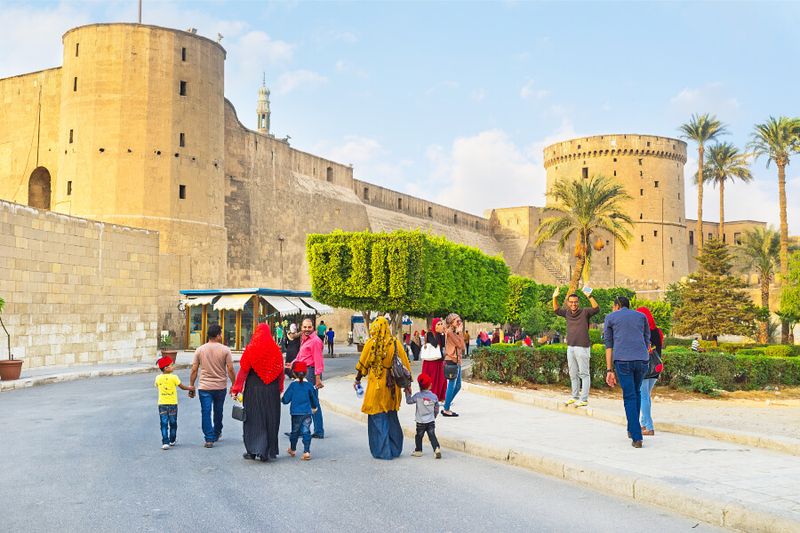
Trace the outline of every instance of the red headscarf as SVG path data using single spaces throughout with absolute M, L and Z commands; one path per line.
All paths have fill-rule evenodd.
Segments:
M 640 307 L 635 309 L 646 316 L 649 327 L 651 331 L 656 330 L 659 332 L 660 340 L 663 346 L 664 336 L 663 331 L 657 328 L 655 321 L 650 310 L 646 307 Z
M 259 324 L 256 329 L 240 360 L 240 368 L 235 382 L 231 390 L 231 394 L 237 394 L 243 390 L 245 381 L 252 368 L 266 385 L 284 375 L 284 363 L 280 349 L 273 339 L 270 328 L 267 324 Z M 280 379 L 280 390 L 283 391 L 283 379 Z
M 437 324 L 441 321 L 441 319 L 437 317 L 438 318 L 433 318 L 432 321 L 431 329 L 430 331 L 434 332 L 434 334 L 438 332 L 436 332 L 436 328 Z

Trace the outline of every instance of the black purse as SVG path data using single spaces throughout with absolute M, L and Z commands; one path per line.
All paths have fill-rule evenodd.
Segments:
M 648 364 L 648 368 L 647 372 L 644 377 L 646 379 L 657 379 L 662 371 L 663 369 L 663 362 L 661 357 L 656 349 L 653 349 L 650 353 Z
M 243 405 L 237 401 L 234 401 L 232 409 L 232 418 L 242 422 L 246 421 L 246 413 L 245 409 Z
M 444 366 L 444 375 L 447 380 L 451 380 L 456 379 L 458 372 L 458 364 L 452 361 L 446 360 Z

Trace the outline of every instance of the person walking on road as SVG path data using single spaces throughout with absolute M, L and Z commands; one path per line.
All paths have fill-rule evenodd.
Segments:
M 370 324 L 370 337 L 366 342 L 356 367 L 357 373 L 353 387 L 358 390 L 362 377 L 367 375 L 368 381 L 361 410 L 368 416 L 368 436 L 370 451 L 373 457 L 377 459 L 390 460 L 402 455 L 403 433 L 397 414 L 401 403 L 402 390 L 394 382 L 387 380 L 396 354 L 402 365 L 410 371 L 410 363 L 398 340 L 390 334 L 388 321 L 383 317 L 379 317 Z
M 589 300 L 592 308 L 582 308 L 579 303 L 579 298 L 577 294 L 570 294 L 566 300 L 566 308 L 559 306 L 558 301 L 559 288 L 555 287 L 552 297 L 552 304 L 555 315 L 564 317 L 566 322 L 567 361 L 571 383 L 571 398 L 566 401 L 565 405 L 575 404 L 576 407 L 584 407 L 588 405 L 588 398 L 591 386 L 590 363 L 591 356 L 590 351 L 589 325 L 591 317 L 599 312 L 599 305 L 591 295 L 591 288 L 585 287 L 583 292 Z
M 325 336 L 327 329 L 326 325 L 325 325 L 324 321 L 320 321 L 319 325 L 317 326 L 316 331 L 317 335 L 321 341 L 325 342 Z
M 406 404 L 416 405 L 415 419 L 416 423 L 415 446 L 415 450 L 411 455 L 415 457 L 421 457 L 423 436 L 427 434 L 434 451 L 435 458 L 441 459 L 441 452 L 438 440 L 435 433 L 435 419 L 439 411 L 439 405 L 438 398 L 430 390 L 431 378 L 422 372 L 417 379 L 419 385 L 420 391 L 412 396 L 409 389 L 405 390 Z
M 651 336 L 647 318 L 641 313 L 631 310 L 628 298 L 623 296 L 617 296 L 613 304 L 613 312 L 605 317 L 606 374 L 606 383 L 613 388 L 618 382 L 622 388 L 624 405 L 627 421 L 628 436 L 632 441 L 632 447 L 642 448 L 642 432 L 639 422 L 641 398 L 641 385 L 648 368 L 649 354 L 648 350 Z
M 154 380 L 154 385 L 158 390 L 158 407 L 162 440 L 162 449 L 167 450 L 176 444 L 177 432 L 177 415 L 178 399 L 177 388 L 189 391 L 190 396 L 194 391 L 193 387 L 183 385 L 178 376 L 172 373 L 174 369 L 174 363 L 170 357 L 162 357 L 156 362 L 162 373 Z
M 461 386 L 461 374 L 462 360 L 465 349 L 465 344 L 462 336 L 463 328 L 463 322 L 459 315 L 455 313 L 450 313 L 445 320 L 446 335 L 445 340 L 445 376 L 447 378 L 447 385 L 444 408 L 441 414 L 446 417 L 456 417 L 460 415 L 450 410 L 451 403 L 460 390 Z M 448 366 L 452 367 L 454 364 L 456 367 L 454 373 L 448 375 Z
M 654 371 L 645 375 L 642 383 L 640 392 L 641 396 L 641 427 L 643 436 L 654 436 L 654 425 L 651 413 L 651 399 L 652 391 L 658 378 L 660 370 L 652 369 Z M 653 351 L 659 357 L 654 361 L 661 360 L 664 336 L 661 329 L 657 328 L 654 318 L 648 307 L 640 307 L 635 310 L 645 315 L 650 329 L 650 357 L 653 357 Z M 652 366 L 648 364 L 648 372 Z
M 319 404 L 318 394 L 320 389 L 324 387 L 322 377 L 324 369 L 323 348 L 323 344 L 319 336 L 314 334 L 314 327 L 311 318 L 305 318 L 302 323 L 301 328 L 302 339 L 299 351 L 295 361 L 305 363 L 308 368 L 308 380 L 313 386 L 316 401 Z M 324 438 L 324 427 L 322 410 L 320 405 L 312 416 L 314 428 L 312 435 L 313 438 Z
M 465 345 L 465 357 L 469 357 L 470 346 L 470 342 L 471 338 L 468 330 L 465 330 L 463 334 L 463 338 Z
M 432 319 L 431 329 L 425 334 L 425 343 L 431 345 L 438 350 L 442 357 L 436 360 L 423 360 L 422 367 L 422 372 L 428 375 L 432 379 L 431 390 L 442 402 L 446 395 L 447 381 L 444 376 L 444 361 L 443 357 L 444 341 L 444 324 L 439 317 Z
M 334 356 L 334 343 L 335 333 L 333 329 L 329 328 L 325 335 L 328 351 L 328 356 Z
M 422 343 L 419 331 L 414 331 L 411 337 L 410 346 L 414 361 L 418 361 L 420 357 L 421 347 L 422 349 Z
M 282 404 L 290 404 L 291 427 L 290 438 L 290 445 L 286 453 L 295 458 L 297 441 L 301 437 L 304 447 L 303 460 L 311 460 L 310 447 L 312 438 L 310 429 L 312 421 L 312 416 L 317 410 L 318 406 L 312 386 L 305 379 L 307 372 L 307 365 L 302 362 L 295 362 L 293 369 L 296 380 L 291 383 L 284 394 L 282 400 Z
M 201 407 L 201 419 L 206 448 L 211 448 L 221 437 L 223 426 L 223 410 L 227 390 L 228 378 L 233 384 L 235 376 L 231 350 L 222 343 L 222 328 L 217 324 L 212 324 L 208 329 L 208 342 L 197 348 L 194 355 L 190 376 L 190 386 L 194 387 L 199 372 L 198 395 Z
M 234 397 L 243 392 L 243 403 L 246 415 L 243 425 L 243 440 L 245 448 L 244 458 L 251 460 L 255 459 L 265 462 L 278 456 L 278 434 L 280 425 L 281 405 L 280 395 L 283 389 L 283 358 L 267 324 L 262 323 L 258 325 L 240 360 L 240 368 L 230 394 Z

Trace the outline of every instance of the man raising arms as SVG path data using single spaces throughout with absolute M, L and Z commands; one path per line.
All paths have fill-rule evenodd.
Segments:
M 571 382 L 571 398 L 564 403 L 568 405 L 575 404 L 576 407 L 584 407 L 588 405 L 588 397 L 591 385 L 590 366 L 590 355 L 589 322 L 591 317 L 599 312 L 599 305 L 591 295 L 591 289 L 585 286 L 583 291 L 589 300 L 592 308 L 580 308 L 578 295 L 574 293 L 569 295 L 566 300 L 566 309 L 559 306 L 557 299 L 559 291 L 557 286 L 552 296 L 552 303 L 555 314 L 564 317 L 566 321 L 566 334 L 568 366 Z

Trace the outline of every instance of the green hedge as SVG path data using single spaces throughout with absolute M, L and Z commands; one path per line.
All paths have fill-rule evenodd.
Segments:
M 658 384 L 668 384 L 675 387 L 683 387 L 689 385 L 693 376 L 702 375 L 713 377 L 720 387 L 727 390 L 739 390 L 760 389 L 767 385 L 779 385 L 800 386 L 800 357 L 773 357 L 720 353 L 696 353 L 686 349 L 674 350 L 664 352 L 664 368 Z M 517 382 L 521 380 L 542 384 L 570 384 L 565 345 L 546 345 L 536 348 L 506 346 L 479 348 L 473 352 L 473 375 L 477 378 L 501 382 Z M 605 351 L 602 345 L 596 344 L 591 347 L 591 377 L 593 386 L 603 386 L 605 382 Z
M 693 339 L 689 338 L 666 337 L 664 341 L 665 346 L 669 347 L 672 346 L 681 346 L 690 347 Z

